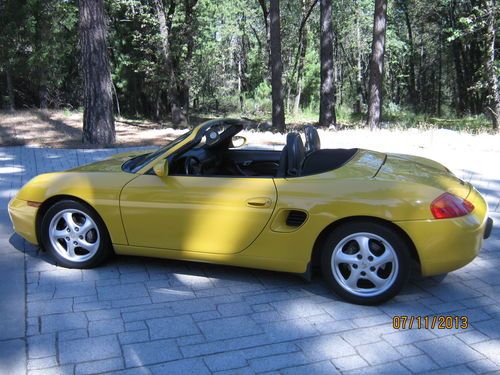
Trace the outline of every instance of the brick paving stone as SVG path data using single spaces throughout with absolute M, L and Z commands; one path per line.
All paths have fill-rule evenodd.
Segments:
M 472 348 L 487 357 L 494 362 L 500 366 L 500 339 L 495 340 L 491 340 L 471 345 Z
M 483 356 L 476 351 L 472 349 L 454 336 L 445 336 L 447 337 L 437 338 L 432 340 L 419 342 L 415 344 L 418 348 L 422 350 L 433 359 L 436 363 L 442 367 L 452 366 L 465 363 L 483 358 Z
M 126 367 L 135 367 L 164 362 L 173 360 L 180 359 L 182 356 L 174 340 L 159 340 L 141 343 L 123 345 L 123 354 L 125 359 Z
M 210 370 L 214 372 L 219 371 L 227 370 L 244 367 L 248 365 L 247 361 L 244 355 L 239 352 L 229 352 L 225 353 L 221 353 L 208 356 L 204 357 L 203 359 Z
M 115 358 L 96 361 L 80 363 L 76 365 L 75 372 L 76 375 L 83 375 L 98 374 L 110 371 L 123 369 L 124 367 L 123 359 L 120 357 Z
M 427 375 L 446 375 L 453 374 L 468 375 L 472 375 L 475 373 L 467 367 L 463 365 L 458 365 L 460 366 L 454 366 L 441 369 L 432 370 L 427 372 L 422 373 L 422 374 Z
M 291 342 L 281 343 L 268 345 L 264 345 L 253 348 L 241 350 L 242 355 L 247 359 L 257 358 L 272 355 L 288 353 L 299 351 L 300 349 L 297 344 Z
M 303 375 L 307 374 L 324 375 L 335 375 L 340 373 L 331 362 L 325 361 L 321 362 L 299 366 L 292 367 L 284 369 L 279 372 L 284 375 Z
M 468 329 L 467 331 L 454 335 L 465 343 L 469 345 L 484 341 L 489 340 L 488 336 L 487 336 L 480 332 L 476 330 L 472 329 Z
M 258 334 L 264 331 L 253 321 L 247 317 L 233 317 L 231 318 L 224 318 L 201 322 L 198 325 L 205 336 L 208 340 L 218 340 Z
M 164 338 L 170 338 L 181 337 L 187 335 L 192 335 L 200 333 L 199 329 L 191 316 L 187 315 L 183 315 L 183 316 L 163 318 L 147 320 L 146 323 L 149 328 L 151 337 L 152 340 Z
M 119 342 L 115 336 L 103 336 L 99 337 L 79 339 L 70 341 L 60 342 L 58 347 L 60 362 L 62 364 L 83 362 L 99 360 L 120 356 L 121 356 L 121 352 Z
M 300 318 L 309 316 L 320 315 L 326 311 L 311 298 L 301 298 L 299 299 L 293 299 L 276 302 L 272 302 L 271 305 L 280 315 L 286 318 Z
M 153 375 L 184 375 L 188 374 L 205 375 L 209 375 L 210 372 L 202 360 L 198 358 L 194 359 L 184 359 L 163 364 L 151 367 L 151 371 Z
M 29 359 L 27 365 L 28 370 L 44 369 L 45 368 L 55 367 L 58 365 L 56 356 L 50 356 L 52 357 L 48 357 L 37 359 Z
M 299 352 L 295 352 L 293 353 L 289 353 L 269 356 L 260 358 L 250 359 L 249 362 L 250 366 L 257 372 L 264 372 L 276 370 L 279 370 L 283 368 L 302 365 L 307 363 L 308 361 L 307 357 L 303 353 Z
M 234 302 L 236 303 L 220 304 L 216 307 L 221 316 L 227 317 L 232 316 L 247 315 L 253 312 L 250 306 L 246 304 L 239 302 Z
M 98 296 L 100 300 L 126 299 L 137 297 L 143 297 L 148 296 L 148 292 L 146 288 L 141 282 L 137 284 L 132 284 L 111 286 L 101 287 L 97 287 Z
M 335 366 L 337 368 L 341 371 L 345 371 L 352 370 L 369 366 L 369 365 L 361 356 L 357 355 L 353 355 L 351 356 L 341 357 L 332 359 L 331 361 Z
M 106 320 L 90 321 L 88 328 L 90 336 L 97 336 L 106 335 L 123 332 L 124 330 L 124 325 L 122 319 L 112 319 Z
M 436 369 L 439 367 L 431 358 L 426 355 L 420 355 L 412 357 L 405 358 L 400 361 L 404 366 L 414 373 L 419 373 Z
M 79 282 L 75 283 L 65 283 L 61 285 L 58 284 L 55 290 L 54 298 L 76 297 L 87 296 L 91 296 L 96 294 L 95 286 L 93 282 Z
M 267 335 L 272 341 L 277 342 L 287 341 L 319 335 L 317 330 L 314 325 L 302 319 L 296 319 L 292 320 L 289 320 L 266 323 L 262 324 L 262 326 L 265 331 Z
M 46 333 L 69 330 L 76 329 L 87 328 L 88 323 L 87 318 L 85 314 L 80 312 L 81 313 L 73 313 L 59 314 L 49 315 L 41 317 L 41 332 Z
M 28 302 L 27 306 L 28 316 L 31 317 L 50 314 L 61 313 L 72 312 L 73 302 L 71 298 L 66 298 L 62 299 L 55 299 L 44 301 Z
M 74 339 L 84 338 L 88 337 L 88 331 L 85 327 L 85 329 L 81 328 L 83 329 L 76 329 L 58 332 L 58 340 L 61 341 L 76 340 Z
M 28 351 L 28 358 L 41 358 L 51 356 L 55 356 L 57 352 L 56 345 L 56 335 L 52 333 L 53 334 L 45 334 L 34 336 L 32 336 L 27 339 Z
M 492 339 L 496 339 L 500 338 L 500 317 L 494 319 L 473 323 L 473 326 L 479 331 L 485 335 Z
M 123 332 L 118 334 L 118 336 L 119 340 L 122 345 L 127 344 L 150 341 L 150 337 L 149 332 L 148 330 L 139 330 L 137 331 Z
M 30 375 L 74 375 L 74 365 L 62 365 L 64 366 L 60 366 L 42 369 L 36 370 L 31 370 L 27 373 Z
M 406 344 L 408 345 L 395 346 L 396 350 L 401 353 L 402 356 L 406 358 L 407 357 L 415 356 L 424 353 L 419 349 L 415 347 L 415 346 L 411 344 Z
M 467 366 L 477 374 L 482 374 L 491 373 L 495 371 L 497 372 L 500 371 L 500 365 L 499 365 L 488 359 L 482 359 L 484 360 L 480 360 L 468 363 Z
M 396 362 L 385 364 L 368 367 L 343 372 L 343 374 L 348 375 L 396 375 L 394 374 L 403 375 L 409 375 L 412 373 L 400 364 Z
M 350 345 L 338 335 L 327 335 L 299 341 L 297 343 L 306 355 L 313 360 L 317 361 L 351 355 L 357 354 L 354 348 Z
M 402 330 L 382 335 L 382 338 L 392 345 L 395 346 L 410 344 L 417 342 L 431 339 L 436 336 L 429 330 L 421 329 L 412 329 L 410 330 Z
M 395 349 L 390 345 L 382 341 L 380 342 L 362 345 L 356 347 L 356 351 L 368 362 L 372 365 L 379 365 L 385 363 L 394 361 L 402 358 L 401 354 Z

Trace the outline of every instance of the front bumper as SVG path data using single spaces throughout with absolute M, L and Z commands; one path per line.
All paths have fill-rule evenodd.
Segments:
M 408 234 L 415 246 L 419 257 L 422 275 L 428 276 L 446 273 L 462 267 L 471 262 L 478 254 L 482 246 L 483 239 L 488 237 L 491 231 L 492 221 L 488 217 L 488 210 L 486 202 L 476 189 L 472 189 L 467 199 L 475 206 L 474 211 L 468 215 L 451 219 L 404 221 L 395 223 Z
M 15 197 L 9 202 L 8 209 L 9 215 L 15 231 L 24 238 L 31 243 L 36 244 L 38 243 L 36 233 L 36 218 L 38 207 L 29 206 L 27 201 L 19 199 Z

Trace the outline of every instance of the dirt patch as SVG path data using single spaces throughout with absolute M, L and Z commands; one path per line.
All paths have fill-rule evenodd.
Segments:
M 27 111 L 0 112 L 0 146 L 27 145 L 37 147 L 64 148 L 95 148 L 95 145 L 87 145 L 82 143 L 82 120 L 83 114 L 78 112 L 51 111 L 41 110 L 25 110 Z M 157 123 L 146 121 L 139 121 L 119 119 L 115 121 L 116 133 L 116 143 L 107 147 L 145 146 L 154 145 L 161 145 L 177 136 L 185 130 L 179 129 L 172 129 L 172 123 Z M 197 119 L 194 121 L 199 122 L 204 119 Z

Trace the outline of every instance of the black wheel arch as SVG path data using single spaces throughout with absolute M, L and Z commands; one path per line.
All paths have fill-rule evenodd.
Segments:
M 393 222 L 381 218 L 369 216 L 352 216 L 350 217 L 346 217 L 335 221 L 331 223 L 322 230 L 316 239 L 315 244 L 314 242 L 311 258 L 311 264 L 315 267 L 320 266 L 322 246 L 326 239 L 327 235 L 343 224 L 366 222 L 377 223 L 385 225 L 395 230 L 407 244 L 410 251 L 410 257 L 419 270 L 421 263 L 415 245 L 407 233 L 401 228 Z

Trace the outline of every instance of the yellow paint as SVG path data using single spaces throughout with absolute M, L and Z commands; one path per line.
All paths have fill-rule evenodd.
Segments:
M 348 164 L 336 170 L 320 174 L 295 178 L 252 178 L 246 177 L 158 176 L 146 173 L 156 164 L 194 138 L 200 128 L 196 128 L 188 138 L 151 162 L 135 174 L 123 172 L 121 166 L 133 153 L 125 153 L 103 161 L 64 172 L 40 175 L 26 184 L 9 204 L 9 212 L 17 232 L 31 242 L 36 243 L 35 218 L 39 209 L 27 205 L 27 201 L 43 202 L 61 196 L 76 197 L 86 202 L 96 210 L 106 224 L 116 252 L 120 254 L 191 260 L 299 273 L 305 271 L 310 260 L 314 244 L 322 230 L 338 220 L 359 216 L 376 218 L 392 222 L 406 232 L 414 243 L 420 259 L 423 275 L 432 275 L 450 271 L 469 263 L 480 250 L 488 206 L 478 192 L 449 173 L 439 164 L 428 159 L 360 150 Z M 470 200 L 476 208 L 470 215 L 456 219 L 434 220 L 430 211 L 430 203 L 445 190 Z M 301 210 L 308 214 L 306 222 L 298 229 L 286 225 L 286 216 L 289 210 Z

